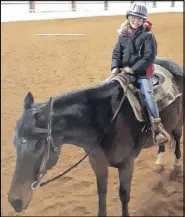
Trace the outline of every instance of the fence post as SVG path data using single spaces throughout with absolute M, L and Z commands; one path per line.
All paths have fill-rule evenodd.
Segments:
M 72 1 L 72 11 L 76 11 L 76 1 Z
M 175 1 L 171 1 L 171 7 L 175 7 Z
M 108 10 L 108 1 L 104 1 L 104 10 Z
M 35 12 L 35 1 L 31 0 L 30 2 L 29 0 L 29 12 Z

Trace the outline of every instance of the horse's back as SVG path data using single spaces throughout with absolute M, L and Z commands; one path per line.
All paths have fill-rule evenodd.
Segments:
M 159 65 L 163 67 L 167 70 L 173 75 L 175 83 L 178 87 L 181 93 L 183 92 L 183 85 L 185 85 L 185 80 L 183 79 L 184 75 L 184 72 L 182 67 L 177 63 L 173 60 L 168 58 L 161 57 L 157 57 L 155 60 L 155 64 Z

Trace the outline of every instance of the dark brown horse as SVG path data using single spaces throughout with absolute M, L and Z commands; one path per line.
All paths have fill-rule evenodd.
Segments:
M 131 106 L 126 96 L 116 119 L 111 123 L 111 120 L 117 110 L 124 93 L 124 92 L 118 81 L 109 81 L 101 84 L 95 87 L 82 90 L 61 95 L 44 103 L 34 103 L 33 95 L 30 93 L 25 97 L 24 104 L 24 111 L 16 125 L 14 141 L 17 157 L 15 170 L 10 189 L 8 193 L 8 199 L 10 203 L 14 208 L 16 212 L 20 212 L 28 207 L 31 200 L 33 191 L 32 187 L 37 185 L 47 170 L 51 169 L 57 163 L 60 151 L 63 143 L 73 144 L 82 148 L 88 153 L 90 163 L 96 176 L 99 201 L 99 205 L 98 216 L 106 216 L 106 202 L 108 171 L 108 166 L 117 168 L 119 173 L 120 186 L 119 193 L 122 204 L 122 216 L 129 216 L 128 205 L 130 198 L 130 193 L 131 183 L 134 165 L 134 161 L 137 157 L 143 148 L 150 147 L 153 145 L 152 135 L 151 131 L 144 131 L 142 130 L 146 123 L 137 121 Z M 182 96 L 180 96 L 160 113 L 161 118 L 165 128 L 175 141 L 176 145 L 175 151 L 176 161 L 180 159 L 180 141 L 183 122 L 182 121 Z M 167 69 L 173 76 L 174 85 L 182 92 L 183 84 L 183 72 L 181 67 L 173 61 L 165 58 L 157 58 L 156 63 Z

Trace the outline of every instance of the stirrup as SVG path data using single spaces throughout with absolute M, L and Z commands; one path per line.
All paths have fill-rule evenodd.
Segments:
M 150 119 L 152 127 L 153 139 L 154 142 L 159 145 L 161 144 L 168 143 L 170 141 L 171 137 L 168 132 L 164 129 L 163 124 L 161 122 L 161 118 L 155 118 L 151 116 Z
M 162 144 L 167 143 L 171 140 L 171 137 L 167 131 L 162 127 L 161 128 L 160 132 L 156 132 L 152 130 L 153 135 L 153 139 L 156 144 L 158 145 Z

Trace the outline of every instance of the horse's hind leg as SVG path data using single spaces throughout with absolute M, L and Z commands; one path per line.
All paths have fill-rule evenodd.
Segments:
M 119 174 L 120 186 L 119 193 L 120 199 L 122 203 L 122 216 L 129 216 L 128 208 L 128 204 L 130 200 L 130 194 L 131 182 L 133 173 L 134 165 L 134 161 L 130 161 L 132 162 L 126 162 L 122 167 L 118 168 Z
M 178 167 L 181 167 L 180 160 L 181 154 L 180 145 L 180 141 L 182 134 L 182 126 L 180 126 L 178 125 L 175 129 L 172 134 L 173 136 L 171 144 L 172 148 L 172 169 L 174 169 Z
M 96 152 L 90 153 L 89 157 L 89 161 L 96 176 L 97 186 L 98 195 L 99 199 L 99 207 L 98 216 L 106 216 L 106 203 L 107 187 L 108 171 L 108 167 L 107 160 L 103 152 L 101 150 Z

